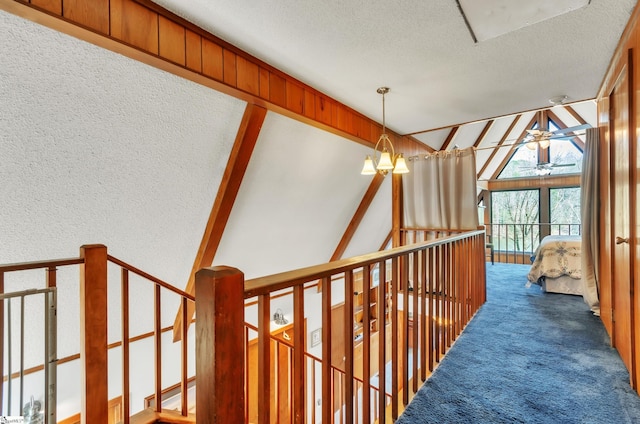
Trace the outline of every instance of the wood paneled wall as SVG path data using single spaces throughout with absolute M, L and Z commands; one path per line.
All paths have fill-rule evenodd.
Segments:
M 97 44 L 154 66 L 159 66 L 157 58 L 166 63 L 160 65 L 163 69 L 200 83 L 205 83 L 220 91 L 338 134 L 365 145 L 375 143 L 382 130 L 381 125 L 318 91 L 194 25 L 148 0 L 32 0 L 28 1 L 10 0 L 0 0 L 0 8 L 93 43 Z M 428 147 L 411 136 L 401 136 L 388 131 L 393 143 L 407 156 L 433 151 Z M 100 35 L 109 40 L 118 43 L 102 43 L 94 36 L 86 36 L 88 32 Z M 44 14 L 57 18 L 62 22 L 51 22 Z M 70 31 L 68 24 L 88 30 L 84 32 L 74 28 Z M 137 53 L 131 53 L 131 48 L 136 49 Z
M 640 40 L 639 7 L 637 4 L 624 31 L 598 94 L 598 124 L 601 131 L 601 186 L 599 271 L 601 318 L 612 340 L 612 345 L 618 349 L 630 372 L 630 382 L 637 392 L 640 382 L 640 335 L 636 336 L 640 329 L 640 236 L 640 213 L 637 203 L 640 198 L 640 154 L 638 146 L 638 134 L 640 130 Z M 627 238 L 627 242 L 616 243 L 616 237 Z

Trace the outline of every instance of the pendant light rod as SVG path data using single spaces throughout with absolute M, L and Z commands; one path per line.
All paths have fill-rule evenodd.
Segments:
M 386 126 L 385 99 L 385 95 L 390 91 L 389 87 L 381 87 L 377 89 L 377 93 L 381 94 L 382 96 L 382 133 L 386 135 Z

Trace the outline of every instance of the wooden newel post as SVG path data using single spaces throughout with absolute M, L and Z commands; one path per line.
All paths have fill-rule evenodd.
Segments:
M 84 262 L 80 267 L 80 352 L 82 379 L 81 423 L 106 423 L 108 418 L 108 360 L 107 337 L 107 248 L 103 245 L 85 245 L 80 248 L 80 257 L 84 258 Z
M 196 320 L 196 424 L 207 424 L 240 423 L 244 421 L 244 274 L 235 268 L 227 267 L 214 267 L 199 270 L 195 276 Z

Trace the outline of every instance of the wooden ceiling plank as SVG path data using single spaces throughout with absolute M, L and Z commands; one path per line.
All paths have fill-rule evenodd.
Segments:
M 216 253 L 242 181 L 247 168 L 267 113 L 267 109 L 253 104 L 248 104 L 246 108 L 224 173 L 198 250 L 194 262 L 185 290 L 193 295 L 195 287 L 195 273 L 201 268 L 211 266 Z M 180 307 L 174 322 L 174 341 L 180 340 L 182 325 L 182 307 Z M 190 324 L 195 311 L 195 306 L 190 302 L 186 312 Z
M 477 178 L 479 178 L 486 170 L 486 169 L 492 161 L 497 153 L 499 149 L 505 142 L 507 138 L 515 126 L 522 116 L 522 114 L 517 114 L 514 119 L 497 144 L 495 148 L 489 157 L 485 162 L 483 166 L 479 172 L 478 171 Z
M 347 227 L 336 249 L 331 257 L 330 261 L 340 260 L 353 237 L 356 231 L 384 180 L 384 176 L 377 172 L 370 184 L 350 222 Z

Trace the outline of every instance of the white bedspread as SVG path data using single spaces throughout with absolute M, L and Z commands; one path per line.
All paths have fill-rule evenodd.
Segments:
M 582 275 L 581 264 L 581 236 L 569 236 L 551 235 L 543 238 L 542 242 L 535 252 L 535 258 L 528 276 L 528 280 L 535 283 L 542 277 L 547 277 L 554 278 L 566 275 L 574 279 L 581 279 Z

